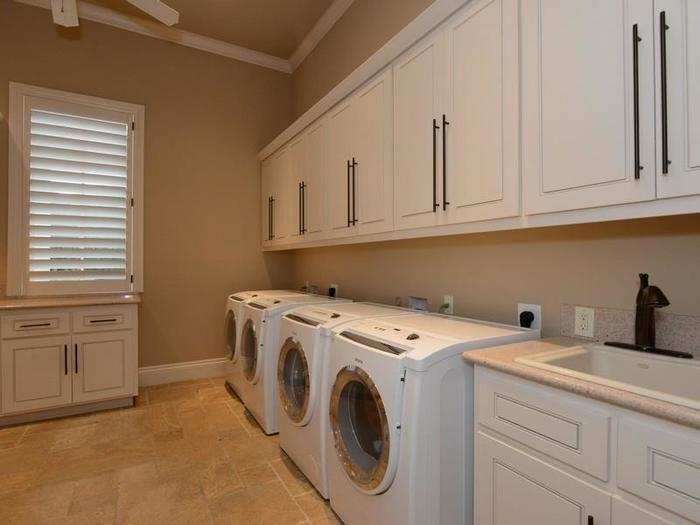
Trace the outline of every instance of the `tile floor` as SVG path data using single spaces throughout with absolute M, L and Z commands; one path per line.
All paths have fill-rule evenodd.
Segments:
M 277 436 L 265 436 L 237 399 L 232 399 L 225 389 L 223 379 L 204 379 L 142 389 L 135 407 L 0 429 L 0 523 L 99 524 L 103 523 L 184 524 L 212 523 L 249 524 L 341 523 L 299 471 L 279 448 Z

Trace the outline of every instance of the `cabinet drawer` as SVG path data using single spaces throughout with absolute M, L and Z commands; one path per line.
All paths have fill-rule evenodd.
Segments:
M 2 316 L 2 338 L 6 339 L 26 337 L 40 336 L 64 334 L 69 331 L 69 315 L 66 311 L 50 310 L 32 310 Z
M 79 333 L 130 329 L 135 326 L 135 308 L 131 305 L 116 305 L 112 306 L 107 306 L 80 308 L 73 310 L 73 332 Z
M 686 431 L 670 432 L 630 419 L 624 419 L 620 424 L 618 455 L 618 484 L 620 488 L 639 496 L 655 504 L 677 513 L 695 522 L 700 522 L 700 439 L 697 432 Z
M 534 449 L 605 481 L 609 479 L 609 456 L 608 451 L 610 415 L 580 403 L 564 392 L 481 369 L 478 370 L 476 409 L 478 423 L 512 438 Z

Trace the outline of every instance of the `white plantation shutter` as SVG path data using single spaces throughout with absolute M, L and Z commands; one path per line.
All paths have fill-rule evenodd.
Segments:
M 29 282 L 109 280 L 125 280 L 127 267 L 128 127 L 125 123 L 111 122 L 32 109 L 30 114 L 29 185 Z
M 134 204 L 141 204 L 143 153 L 143 106 L 18 84 L 10 82 L 10 151 L 8 257 L 8 291 L 10 295 L 42 295 L 84 293 L 142 291 L 142 210 Z

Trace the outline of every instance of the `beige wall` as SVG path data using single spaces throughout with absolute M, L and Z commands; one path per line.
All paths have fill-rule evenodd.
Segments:
M 369 57 L 407 24 L 433 3 L 433 0 L 356 0 L 353 4 L 297 69 L 293 75 L 294 114 L 295 118 L 302 114 Z
M 634 308 L 639 272 L 650 272 L 652 282 L 663 289 L 672 304 L 667 310 L 680 314 L 700 316 L 700 214 L 680 217 L 631 221 L 412 240 L 296 251 L 293 260 L 295 284 L 307 281 L 325 288 L 332 282 L 340 284 L 340 295 L 357 299 L 393 303 L 395 297 L 421 296 L 429 299 L 431 310 L 439 308 L 443 293 L 455 295 L 455 314 L 502 322 L 515 322 L 517 301 L 543 305 L 544 332 L 548 335 L 559 334 L 560 308 L 562 303 L 602 306 L 616 308 Z
M 224 300 L 227 291 L 269 286 L 271 280 L 284 281 L 286 255 L 263 256 L 259 250 L 259 185 L 256 152 L 286 126 L 291 118 L 291 81 L 290 76 L 83 20 L 78 31 L 58 31 L 48 11 L 0 0 L 0 113 L 7 116 L 9 80 L 146 105 L 145 208 L 145 291 L 141 313 L 141 366 L 218 357 L 221 353 Z M 0 286 L 5 290 L 8 132 L 5 117 L 0 118 L 0 263 Z

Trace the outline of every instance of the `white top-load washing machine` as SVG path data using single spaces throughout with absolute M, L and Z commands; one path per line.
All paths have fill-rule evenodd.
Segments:
M 328 389 L 323 387 L 328 383 L 328 351 L 333 327 L 361 319 L 416 313 L 401 308 L 369 303 L 346 303 L 342 304 L 323 304 L 298 308 L 289 311 L 282 317 L 279 338 L 280 352 L 277 365 L 278 421 L 280 446 L 290 457 L 324 498 L 328 498 L 326 463 L 326 431 L 328 427 Z
M 473 368 L 461 357 L 464 351 L 539 338 L 539 331 L 435 314 L 419 314 L 354 322 L 334 328 L 330 349 L 329 387 L 328 476 L 331 507 L 347 525 L 374 523 L 390 525 L 467 524 L 472 523 L 473 431 Z
M 255 298 L 246 302 L 243 308 L 242 324 L 239 343 L 240 358 L 234 365 L 233 386 L 236 393 L 267 435 L 277 433 L 277 392 L 276 369 L 280 349 L 279 342 L 280 317 L 286 312 L 299 306 L 327 303 L 337 304 L 351 301 L 344 299 L 337 299 L 324 296 L 299 294 L 282 296 L 273 295 Z

